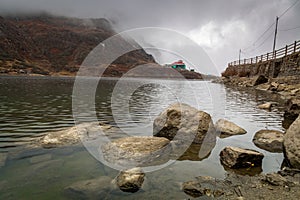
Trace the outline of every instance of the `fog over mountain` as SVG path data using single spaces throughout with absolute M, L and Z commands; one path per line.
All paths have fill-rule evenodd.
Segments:
M 300 2 L 297 0 L 268 0 L 264 1 L 256 0 L 243 1 L 237 0 L 225 0 L 227 1 L 215 0 L 206 1 L 200 0 L 165 0 L 161 1 L 157 0 L 148 1 L 144 0 L 111 0 L 107 1 L 101 0 L 89 0 L 85 1 L 77 0 L 54 0 L 50 1 L 42 0 L 0 0 L 0 15 L 24 13 L 33 13 L 43 11 L 53 14 L 82 18 L 106 18 L 111 21 L 115 29 L 119 32 L 134 28 L 149 27 L 159 27 L 174 30 L 181 33 L 194 40 L 197 44 L 201 46 L 215 65 L 216 69 L 205 73 L 221 73 L 226 67 L 228 62 L 238 59 L 239 48 L 243 50 L 242 58 L 254 56 L 269 52 L 272 50 L 274 32 L 275 26 L 274 24 L 276 16 L 280 16 L 278 27 L 278 35 L 276 47 L 280 48 L 299 39 L 300 31 Z M 162 64 L 166 62 L 172 62 L 173 56 L 164 56 L 160 53 L 154 53 L 156 60 Z M 155 37 L 147 38 L 148 45 L 156 46 L 155 41 L 159 40 L 159 34 Z M 184 42 L 180 44 L 173 42 L 174 48 L 178 48 L 187 49 Z M 205 65 L 214 68 L 209 62 L 207 63 L 197 63 L 197 65 Z M 196 57 L 198 52 L 189 51 L 190 55 L 194 53 Z M 172 50 L 172 45 L 167 41 L 170 48 Z

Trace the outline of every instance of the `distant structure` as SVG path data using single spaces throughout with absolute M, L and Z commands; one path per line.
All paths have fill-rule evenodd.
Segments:
M 176 69 L 183 70 L 181 69 L 185 70 L 186 69 L 186 65 L 185 64 L 182 60 L 178 60 L 178 61 L 171 64 L 167 64 L 164 66 L 169 67 L 170 67 L 174 69 Z

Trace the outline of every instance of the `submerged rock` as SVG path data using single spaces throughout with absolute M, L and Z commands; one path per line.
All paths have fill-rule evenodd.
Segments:
M 159 137 L 164 137 L 170 140 L 182 140 L 189 141 L 195 143 L 202 143 L 207 133 L 208 134 L 215 134 L 215 132 L 212 121 L 211 117 L 208 113 L 204 112 L 185 104 L 176 103 L 171 105 L 165 110 L 154 120 L 153 127 L 153 135 Z
M 30 159 L 30 163 L 33 164 L 43 162 L 48 161 L 52 159 L 52 155 L 50 154 L 42 154 L 44 155 L 39 155 L 31 157 Z
M 264 156 L 263 154 L 257 151 L 248 149 L 244 149 L 237 147 L 225 147 L 220 153 L 220 159 L 222 164 L 230 168 L 240 168 L 257 167 L 261 167 L 262 163 L 262 160 Z
M 220 132 L 220 137 L 223 138 L 235 135 L 239 135 L 247 133 L 248 132 L 244 129 L 240 127 L 232 122 L 228 121 L 224 119 L 219 119 L 216 123 L 215 125 L 216 131 Z
M 283 139 L 284 133 L 274 130 L 261 130 L 257 132 L 256 132 L 253 139 L 253 143 L 258 147 L 265 150 L 272 152 L 277 152 L 279 153 L 283 151 Z
M 121 138 L 106 144 L 101 147 L 100 152 L 102 152 L 104 158 L 107 162 L 118 165 L 128 168 L 138 166 L 148 166 L 165 163 L 169 160 L 169 156 L 172 149 L 170 146 L 166 146 L 171 142 L 168 139 L 160 137 L 142 136 L 137 136 L 135 137 L 129 137 Z
M 270 110 L 272 106 L 272 103 L 268 102 L 263 104 L 258 105 L 258 108 L 263 109 Z
M 203 144 L 193 144 L 188 147 L 185 151 L 178 151 L 180 154 L 181 155 L 176 155 L 177 150 L 178 150 L 177 147 L 173 147 L 172 158 L 182 161 L 185 160 L 196 161 L 200 161 L 204 159 L 209 157 L 210 154 L 216 143 L 209 143 L 203 142 Z M 173 143 L 172 141 L 171 143 Z
M 0 168 L 4 166 L 5 166 L 6 161 L 7 157 L 7 153 L 0 153 Z
M 72 184 L 71 185 L 64 188 L 64 194 L 73 199 L 83 199 L 81 200 L 90 199 L 104 199 L 105 197 L 109 192 L 112 188 L 112 183 L 111 185 L 112 179 L 109 177 L 105 176 L 101 176 L 101 177 L 94 179 L 79 181 Z
M 133 193 L 138 191 L 141 188 L 144 181 L 145 174 L 144 174 L 140 168 L 135 168 L 124 171 L 123 171 L 117 176 L 116 181 L 117 185 L 120 189 L 121 190 L 125 192 L 129 192 Z
M 300 169 L 300 115 L 292 124 L 288 129 L 286 132 L 286 134 L 284 136 L 284 140 L 283 144 L 284 148 L 284 152 L 286 160 L 287 160 L 291 167 L 295 168 Z
M 81 139 L 95 139 L 98 135 L 98 130 L 106 131 L 112 127 L 108 125 L 100 125 L 97 123 L 84 123 L 79 125 L 54 132 L 51 132 L 42 137 L 38 142 L 42 147 L 47 148 L 52 148 L 66 146 L 77 144 L 81 142 Z

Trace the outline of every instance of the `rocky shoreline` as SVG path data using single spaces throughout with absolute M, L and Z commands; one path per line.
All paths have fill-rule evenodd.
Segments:
M 229 87 L 233 87 L 251 89 L 257 90 L 262 92 L 266 92 L 268 94 L 275 95 L 284 102 L 285 112 L 283 118 L 283 122 L 282 126 L 286 129 L 290 126 L 295 119 L 299 116 L 300 112 L 300 82 L 298 76 L 288 76 L 273 78 L 269 78 L 263 75 L 257 75 L 259 76 L 248 77 L 230 76 L 223 77 L 219 79 L 215 79 L 213 82 L 217 83 L 221 83 Z M 258 108 L 269 110 L 278 104 L 277 102 L 266 102 L 263 104 L 258 106 Z
M 104 197 L 117 188 L 124 192 L 134 193 L 144 188 L 144 183 L 147 173 L 143 171 L 143 167 L 160 165 L 172 160 L 186 160 L 185 154 L 191 147 L 196 145 L 201 146 L 193 150 L 197 158 L 191 158 L 197 161 L 206 158 L 215 146 L 217 137 L 224 138 L 247 133 L 243 128 L 232 122 L 220 118 L 214 125 L 209 114 L 185 104 L 172 104 L 154 120 L 153 136 L 131 137 L 126 136 L 117 128 L 107 124 L 91 123 L 85 123 L 59 131 L 48 133 L 32 142 L 28 147 L 33 149 L 38 148 L 49 149 L 62 148 L 77 145 L 84 141 L 95 140 L 99 135 L 96 130 L 102 129 L 104 135 L 112 140 L 97 150 L 102 152 L 106 161 L 124 167 L 115 179 L 103 176 L 93 179 L 80 181 L 72 184 L 64 189 L 65 194 L 72 198 L 94 199 L 100 197 Z M 264 155 L 257 151 L 235 147 L 226 147 L 220 153 L 220 161 L 227 172 L 225 180 L 218 180 L 212 177 L 197 177 L 193 180 L 182 183 L 181 190 L 192 197 L 211 197 L 223 199 L 289 199 L 300 196 L 300 162 L 299 151 L 300 142 L 298 138 L 300 127 L 300 116 L 289 128 L 285 133 L 268 130 L 261 130 L 255 134 L 253 141 L 258 147 L 269 151 L 283 152 L 286 159 L 279 172 L 267 174 L 261 174 Z M 34 156 L 30 161 L 34 163 L 51 159 L 51 154 Z M 1 155 L 1 165 L 5 166 L 6 155 Z M 251 175 L 239 174 L 238 170 L 244 170 Z M 133 162 L 133 165 L 127 164 Z

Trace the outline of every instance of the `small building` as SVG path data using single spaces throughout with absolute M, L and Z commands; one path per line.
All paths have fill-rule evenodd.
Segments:
M 178 61 L 173 63 L 172 62 L 171 67 L 174 69 L 186 69 L 186 67 L 185 63 L 181 60 Z

